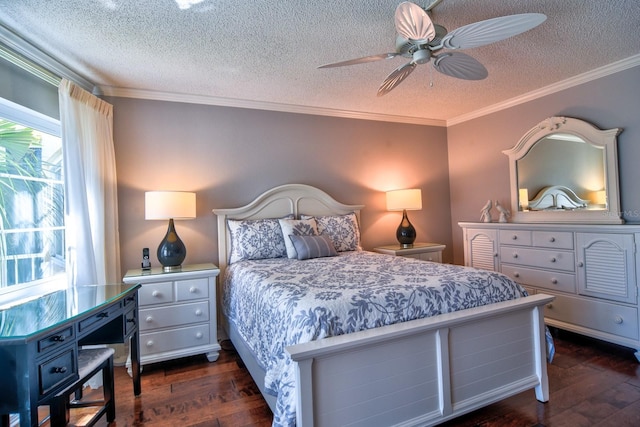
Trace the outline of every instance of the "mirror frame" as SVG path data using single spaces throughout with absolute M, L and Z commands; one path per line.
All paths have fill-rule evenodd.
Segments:
M 558 116 L 553 116 L 542 121 L 526 133 L 512 149 L 503 151 L 509 158 L 512 222 L 529 223 L 547 222 L 552 223 L 587 223 L 620 224 L 624 222 L 621 216 L 620 205 L 618 171 L 617 142 L 617 136 L 622 132 L 622 128 L 615 128 L 607 130 L 601 130 L 589 123 L 580 119 Z M 517 161 L 523 158 L 538 141 L 555 133 L 561 133 L 570 134 L 578 137 L 594 146 L 603 148 L 605 174 L 606 204 L 604 209 L 592 210 L 555 210 L 523 211 L 519 210 L 519 195 Z

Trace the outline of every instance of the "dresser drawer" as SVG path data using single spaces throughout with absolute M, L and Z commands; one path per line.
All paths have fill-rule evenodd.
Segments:
M 525 230 L 500 230 L 499 235 L 500 243 L 506 245 L 531 246 L 532 242 L 532 236 L 531 231 Z
M 602 301 L 560 295 L 556 295 L 556 299 L 551 303 L 545 307 L 545 316 L 557 320 L 616 335 L 635 340 L 639 339 L 638 328 L 638 316 L 637 309 L 634 307 L 619 305 Z
M 140 317 L 142 320 L 140 326 L 140 331 L 184 325 L 194 323 L 205 322 L 209 320 L 209 316 L 208 301 L 195 302 L 197 303 L 182 304 L 163 307 L 152 308 L 148 308 L 140 310 Z
M 573 252 L 557 251 L 541 249 L 502 246 L 500 249 L 501 262 L 505 263 L 565 271 L 574 271 L 575 265 L 575 257 Z
M 520 284 L 534 286 L 557 291 L 572 293 L 576 293 L 576 276 L 570 273 L 556 272 L 534 269 L 518 266 L 502 264 L 501 268 L 502 272 L 507 275 Z
M 173 290 L 173 282 L 159 282 L 142 285 L 138 292 L 139 296 L 139 305 L 141 306 L 150 305 L 173 302 L 174 301 Z
M 70 381 L 77 376 L 77 371 L 74 348 L 76 347 L 70 346 L 67 350 L 53 358 L 42 363 L 38 366 L 39 384 L 39 391 L 40 395 L 45 395 L 55 388 L 65 383 Z
M 209 298 L 209 282 L 208 278 L 197 278 L 199 279 L 182 280 L 176 281 L 177 297 L 177 301 L 183 301 L 206 298 Z
M 208 345 L 210 342 L 209 323 L 188 327 L 156 332 L 146 333 L 141 334 L 140 347 L 140 352 L 142 357 L 158 353 L 187 348 Z
M 574 242 L 573 233 L 569 232 L 541 231 L 533 231 L 533 245 L 537 247 L 565 249 L 574 249 Z

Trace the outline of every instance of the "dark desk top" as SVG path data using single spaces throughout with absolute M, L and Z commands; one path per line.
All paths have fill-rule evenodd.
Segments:
M 93 311 L 97 311 L 120 299 L 141 285 L 135 284 L 111 284 L 109 285 L 86 285 L 54 291 L 50 293 L 5 304 L 0 303 L 0 345 L 9 344 L 13 341 L 24 341 L 32 339 L 39 335 Z

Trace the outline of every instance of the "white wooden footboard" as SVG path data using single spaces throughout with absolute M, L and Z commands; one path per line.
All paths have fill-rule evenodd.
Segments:
M 549 401 L 543 311 L 544 305 L 553 300 L 552 296 L 539 294 L 533 296 L 394 325 L 287 347 L 297 366 L 298 396 L 297 427 L 374 426 L 423 426 L 437 424 L 529 389 L 535 389 L 536 398 L 544 402 Z

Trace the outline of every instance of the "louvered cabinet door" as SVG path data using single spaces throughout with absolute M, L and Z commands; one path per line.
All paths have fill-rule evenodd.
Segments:
M 464 242 L 465 250 L 465 265 L 481 269 L 496 271 L 498 270 L 497 230 L 493 229 L 465 229 L 465 238 Z
M 637 295 L 635 263 L 635 249 L 634 234 L 576 233 L 577 252 L 576 261 L 578 277 L 578 293 L 582 295 L 635 304 L 637 299 Z

